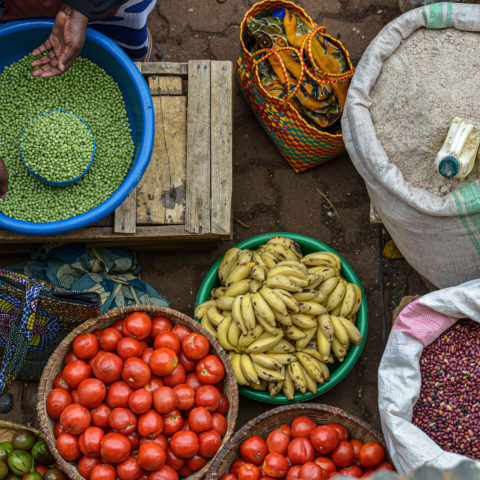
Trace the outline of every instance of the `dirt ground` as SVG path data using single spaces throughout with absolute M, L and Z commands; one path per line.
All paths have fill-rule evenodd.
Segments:
M 380 428 L 377 400 L 377 371 L 383 349 L 383 343 L 391 327 L 392 311 L 404 295 L 422 294 L 427 291 L 421 279 L 403 260 L 384 260 L 384 265 L 380 264 L 380 246 L 387 238 L 385 232 L 369 222 L 369 199 L 363 182 L 345 153 L 333 161 L 302 174 L 296 174 L 282 158 L 250 112 L 237 86 L 234 88 L 234 162 L 233 196 L 234 234 L 232 241 L 223 242 L 211 251 L 175 253 L 153 253 L 139 252 L 138 257 L 143 266 L 141 277 L 169 299 L 173 308 L 192 315 L 197 291 L 204 276 L 214 261 L 227 249 L 242 240 L 260 233 L 282 231 L 299 233 L 319 239 L 336 249 L 354 268 L 366 291 L 369 313 L 369 329 L 366 344 L 360 359 L 351 372 L 337 387 L 315 400 L 342 408 Z M 169 61 L 185 61 L 191 59 L 227 59 L 235 62 L 239 51 L 239 26 L 245 12 L 254 2 L 250 0 L 227 0 L 223 3 L 213 0 L 159 0 L 149 22 L 155 40 Z M 399 14 L 397 0 L 303 0 L 298 1 L 319 24 L 326 26 L 328 34 L 339 37 L 350 52 L 352 60 L 356 64 L 369 43 L 382 27 Z M 242 398 L 238 426 L 273 406 Z M 27 258 L 23 256 L 2 256 L 0 265 L 5 266 Z M 382 275 L 385 287 L 383 323 L 380 283 Z M 323 199 L 318 190 L 327 196 L 334 209 Z

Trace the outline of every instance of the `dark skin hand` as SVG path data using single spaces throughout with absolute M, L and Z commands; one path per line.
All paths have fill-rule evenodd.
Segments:
M 84 44 L 88 18 L 64 2 L 59 12 L 57 13 L 52 31 L 48 39 L 41 45 L 32 52 L 32 56 L 38 56 L 49 50 L 49 54 L 31 63 L 32 67 L 41 67 L 33 72 L 33 76 L 51 77 L 60 75 L 69 69 L 80 52 Z
M 8 188 L 8 171 L 6 166 L 2 158 L 0 156 L 0 198 L 5 198 Z

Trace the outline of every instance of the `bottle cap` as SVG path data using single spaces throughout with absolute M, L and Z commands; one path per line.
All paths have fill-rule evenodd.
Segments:
M 447 178 L 451 178 L 455 177 L 458 173 L 460 169 L 460 165 L 457 159 L 453 156 L 448 156 L 443 158 L 440 162 L 438 167 L 439 173 L 443 176 Z

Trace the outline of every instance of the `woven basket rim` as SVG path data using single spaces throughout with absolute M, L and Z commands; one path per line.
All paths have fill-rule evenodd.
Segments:
M 4 420 L 0 420 L 0 429 L 21 430 L 28 430 L 38 434 L 42 432 L 34 427 L 31 427 L 27 425 L 19 424 L 17 423 Z
M 224 383 L 228 382 L 231 398 L 229 398 L 230 407 L 227 414 L 228 428 L 221 445 L 216 455 L 218 455 L 227 444 L 234 432 L 238 415 L 238 387 L 233 370 L 226 353 L 215 338 L 191 317 L 171 308 L 156 305 L 144 304 L 124 307 L 118 307 L 110 310 L 81 324 L 73 330 L 62 340 L 48 360 L 39 382 L 37 410 L 41 433 L 56 461 L 67 475 L 74 480 L 86 480 L 78 472 L 76 467 L 62 458 L 57 450 L 53 433 L 53 421 L 49 416 L 46 409 L 46 398 L 51 389 L 51 385 L 57 373 L 63 366 L 64 355 L 62 351 L 69 346 L 78 335 L 99 328 L 105 328 L 118 319 L 125 318 L 128 314 L 141 311 L 153 315 L 163 315 L 168 317 L 175 323 L 187 324 L 204 335 L 210 342 L 211 350 L 220 358 L 224 365 L 226 373 Z M 188 477 L 183 477 L 187 480 L 199 480 L 204 477 L 214 460 L 215 456 L 207 462 L 205 466 Z

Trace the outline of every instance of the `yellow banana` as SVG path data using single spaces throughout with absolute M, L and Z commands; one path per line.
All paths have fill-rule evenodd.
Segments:
M 284 316 L 288 314 L 287 312 L 287 308 L 285 304 L 281 298 L 271 289 L 265 286 L 259 290 L 259 292 L 265 300 L 270 306 L 274 312 L 276 311 L 284 315 Z
M 263 282 L 260 282 L 256 280 L 252 280 L 251 284 L 250 285 L 250 292 L 253 293 L 257 292 L 262 286 L 263 284 Z
M 273 310 L 274 315 L 276 319 L 277 323 L 288 329 L 289 328 L 293 325 L 290 317 L 288 313 L 284 314 Z
M 342 345 L 336 337 L 334 337 L 331 344 L 332 346 L 332 351 L 336 358 L 341 362 L 343 362 L 347 352 L 346 348 Z
M 225 294 L 226 288 L 222 286 L 221 287 L 217 287 L 212 289 L 210 293 L 211 297 L 214 299 L 220 298 L 221 297 Z
M 302 269 L 297 267 L 290 264 L 287 265 L 282 262 L 272 269 L 268 271 L 268 277 L 279 275 L 283 275 L 289 277 L 294 277 L 306 281 L 307 279 L 307 274 Z
M 283 246 L 283 245 L 273 243 L 267 244 L 265 250 L 273 254 L 279 261 L 288 260 L 298 260 L 299 258 L 296 252 L 295 252 L 289 248 Z
M 291 313 L 290 316 L 291 319 L 293 324 L 303 329 L 311 329 L 317 327 L 317 321 L 313 318 L 311 316 L 300 313 Z
M 314 380 L 318 383 L 324 383 L 324 378 L 322 369 L 317 365 L 314 358 L 302 352 L 296 352 L 295 354 L 297 358 L 305 369 Z
M 255 314 L 257 318 L 262 320 L 274 327 L 276 323 L 274 314 L 270 306 L 263 297 L 260 292 L 256 292 L 252 294 L 252 302 Z
M 251 296 L 252 294 L 248 293 L 242 297 L 241 302 L 241 311 L 246 327 L 248 331 L 253 331 L 255 327 L 256 323 L 256 319 Z
M 261 256 L 264 262 L 269 269 L 271 269 L 275 267 L 279 262 L 279 260 L 271 253 L 267 251 L 261 252 Z
M 296 341 L 306 337 L 306 335 L 304 331 L 300 329 L 293 325 L 292 326 L 285 330 L 285 335 L 288 339 Z
M 268 355 L 273 358 L 278 362 L 283 365 L 287 365 L 292 362 L 296 360 L 296 358 L 293 354 L 285 353 L 272 353 L 269 350 Z
M 358 345 L 361 343 L 362 337 L 361 333 L 358 329 L 351 321 L 347 319 L 342 317 L 338 317 L 345 329 L 348 335 L 349 339 L 353 344 Z
M 312 301 L 304 301 L 306 302 L 302 302 L 303 308 L 305 311 L 301 313 L 304 313 L 310 315 L 318 316 L 326 313 L 326 308 L 319 304 L 319 303 Z
M 227 278 L 225 284 L 227 288 L 239 281 L 247 278 L 250 274 L 251 270 L 255 264 L 252 262 L 247 262 L 249 263 L 244 263 L 236 266 L 232 269 Z
M 246 351 L 249 353 L 261 353 L 269 351 L 272 347 L 282 339 L 283 333 L 279 335 L 270 335 L 260 338 L 256 340 L 246 347 Z
M 258 375 L 254 367 L 249 355 L 245 354 L 241 354 L 240 364 L 245 377 L 249 383 L 259 384 L 260 382 Z
M 326 280 L 335 276 L 338 276 L 339 272 L 338 270 L 334 268 L 321 266 L 316 266 L 318 267 L 312 267 L 308 269 L 309 274 L 313 274 L 318 275 L 322 278 L 322 282 Z
M 335 276 L 323 281 L 317 288 L 320 293 L 326 296 L 327 296 L 335 289 L 339 282 L 339 277 Z
M 261 318 L 257 316 L 256 320 L 257 322 L 257 324 L 261 325 L 266 332 L 276 335 L 277 334 L 279 329 L 278 328 L 275 323 L 275 326 L 273 326 Z
M 294 346 L 288 341 L 286 339 L 282 339 L 267 351 L 270 354 L 277 353 L 282 354 L 293 353 L 295 350 Z
M 224 295 L 228 297 L 232 297 L 235 298 L 236 296 L 243 295 L 250 291 L 250 287 L 252 282 L 252 279 L 244 279 L 230 285 L 226 290 Z
M 210 334 L 216 338 L 217 338 L 217 332 L 215 328 L 208 319 L 208 317 L 205 313 L 204 316 L 202 318 L 200 323 Z
M 273 290 L 282 300 L 285 304 L 288 310 L 293 311 L 291 312 L 297 313 L 300 311 L 299 302 L 295 299 L 291 293 L 285 290 L 281 289 L 273 289 Z
M 325 362 L 327 364 L 334 364 L 335 361 L 332 354 L 330 354 L 328 358 Z
M 321 354 L 320 354 L 316 344 L 312 343 L 310 343 L 306 348 L 302 349 L 302 352 L 307 354 L 315 358 L 320 361 L 322 361 L 322 359 Z
M 252 360 L 253 365 L 259 378 L 266 380 L 267 382 L 276 381 L 283 381 L 285 377 L 284 373 L 283 376 L 280 371 L 272 369 L 267 368 L 257 364 L 256 362 Z
M 308 266 L 324 266 L 334 268 L 339 270 L 341 266 L 341 262 L 338 256 L 329 252 L 322 251 L 320 252 L 315 252 L 307 255 L 302 258 L 301 262 Z
M 303 288 L 301 292 L 299 292 L 293 293 L 293 297 L 299 302 L 309 301 L 312 300 L 317 297 L 318 293 L 318 291 L 314 289 L 308 288 L 304 289 Z
M 330 378 L 330 373 L 328 367 L 325 363 L 314 358 L 313 357 L 313 361 L 315 361 L 319 368 L 321 368 L 325 381 L 328 381 Z
M 360 288 L 356 285 L 352 284 L 356 291 L 356 298 L 354 306 L 352 310 L 349 315 L 349 317 L 353 317 L 358 311 L 360 308 L 362 300 L 362 292 Z
M 309 274 L 307 277 L 308 282 L 307 284 L 308 288 L 312 288 L 312 289 L 316 288 L 322 283 L 323 279 L 321 276 L 314 274 Z
M 334 335 L 342 345 L 346 347 L 348 346 L 350 341 L 349 336 L 344 325 L 343 324 L 340 319 L 340 317 L 332 316 L 330 316 L 333 325 L 334 331 Z
M 317 330 L 317 327 L 315 327 L 310 329 L 304 330 L 305 334 L 305 337 L 296 341 L 296 349 L 299 351 L 306 347 L 313 338 L 314 337 Z
M 283 383 L 282 390 L 283 394 L 286 396 L 289 401 L 293 400 L 295 392 L 295 386 L 287 367 L 285 373 L 285 378 Z
M 259 379 L 259 383 L 257 384 L 251 383 L 250 381 L 249 386 L 249 387 L 255 390 L 260 391 L 266 391 L 268 387 L 268 383 L 264 380 L 263 379 Z
M 280 266 L 284 266 L 282 265 L 288 266 L 292 266 L 295 268 L 299 269 L 304 272 L 305 275 L 309 274 L 308 273 L 308 268 L 298 260 L 283 260 L 276 265 Z
M 318 323 L 320 328 L 323 332 L 328 341 L 331 342 L 333 338 L 334 332 L 333 324 L 331 319 L 329 315 L 327 314 L 323 314 L 325 315 L 320 315 L 318 319 Z
M 241 354 L 234 354 L 230 359 L 235 376 L 238 384 L 241 385 L 245 385 L 245 386 L 249 384 L 249 382 L 245 375 L 244 376 L 243 370 L 241 366 Z
M 273 381 L 269 382 L 268 387 L 269 393 L 272 398 L 282 391 L 284 380 L 279 380 L 281 381 Z M 285 378 L 285 367 L 281 367 L 284 369 L 281 372 Z
M 341 303 L 340 311 L 338 315 L 347 319 L 355 305 L 355 301 L 357 293 L 355 288 L 353 284 L 347 282 L 345 285 L 345 294 L 343 299 Z
M 306 382 L 304 377 L 303 372 L 298 361 L 294 361 L 287 366 L 287 370 L 297 390 L 304 394 L 306 393 Z
M 266 267 L 266 265 L 260 253 L 255 251 L 253 252 L 252 253 L 252 259 L 256 264 L 261 266 Z
M 196 307 L 194 313 L 194 317 L 197 319 L 201 319 L 206 313 L 209 307 L 217 305 L 214 299 L 210 299 L 202 303 Z
M 326 307 L 327 311 L 329 312 L 333 310 L 340 305 L 345 295 L 346 289 L 346 285 L 344 281 L 340 281 L 335 288 L 329 295 L 327 300 Z
M 233 345 L 229 342 L 228 337 L 228 331 L 232 322 L 232 318 L 224 318 L 217 328 L 217 332 L 218 340 L 221 346 L 227 351 L 235 349 Z
M 225 253 L 220 263 L 218 270 L 218 276 L 221 283 L 224 284 L 228 275 L 235 264 L 237 259 L 239 255 L 242 251 L 237 248 L 231 248 Z
M 252 278 L 262 283 L 265 279 L 267 274 L 267 267 L 260 265 L 255 265 L 252 269 L 250 274 Z
M 261 353 L 255 354 L 253 353 L 250 355 L 252 360 L 257 364 L 270 369 L 274 369 L 279 370 L 282 368 L 283 364 L 277 360 L 274 356 L 265 353 Z
M 317 344 L 319 355 L 318 359 L 326 362 L 331 351 L 331 341 L 329 341 L 325 335 L 324 331 L 320 326 L 317 330 Z
M 339 315 L 341 308 L 341 304 L 339 304 L 336 308 L 329 312 L 330 315 L 333 316 L 339 316 Z
M 227 336 L 228 342 L 232 345 L 235 350 L 238 348 L 238 344 L 241 333 L 242 333 L 240 328 L 238 325 L 235 321 L 231 321 L 230 324 L 227 334 Z
M 287 277 L 283 275 L 274 275 L 276 276 L 267 277 L 265 284 L 268 287 L 272 289 L 282 289 L 291 292 L 299 292 L 303 289 L 299 285 L 295 280 L 298 280 L 293 277 Z
M 234 299 L 234 297 L 231 297 L 223 296 L 217 299 L 216 300 L 216 305 L 219 310 L 227 310 L 231 312 Z
M 276 244 L 281 245 L 286 248 L 291 250 L 299 260 L 302 256 L 301 248 L 299 244 L 293 240 L 287 237 L 278 236 L 274 236 L 268 240 L 267 245 Z
M 314 394 L 316 394 L 317 393 L 318 385 L 316 381 L 311 377 L 303 366 L 304 365 L 300 365 L 300 367 L 304 376 L 307 388 L 307 390 Z
M 253 253 L 249 250 L 245 248 L 238 256 L 235 265 L 237 266 L 239 265 L 243 265 L 252 262 L 253 257 Z
M 212 306 L 210 307 L 209 307 L 206 314 L 208 318 L 208 319 L 212 324 L 213 326 L 218 328 L 218 327 L 225 317 L 225 316 L 220 313 L 216 306 Z
M 237 323 L 241 330 L 243 335 L 247 334 L 248 330 L 246 326 L 245 321 L 242 314 L 241 307 L 241 303 L 243 296 L 236 296 L 232 304 L 232 316 L 233 320 Z
M 241 334 L 238 341 L 238 348 L 243 351 L 243 350 L 255 340 L 255 336 L 253 332 L 249 332 L 246 334 Z

